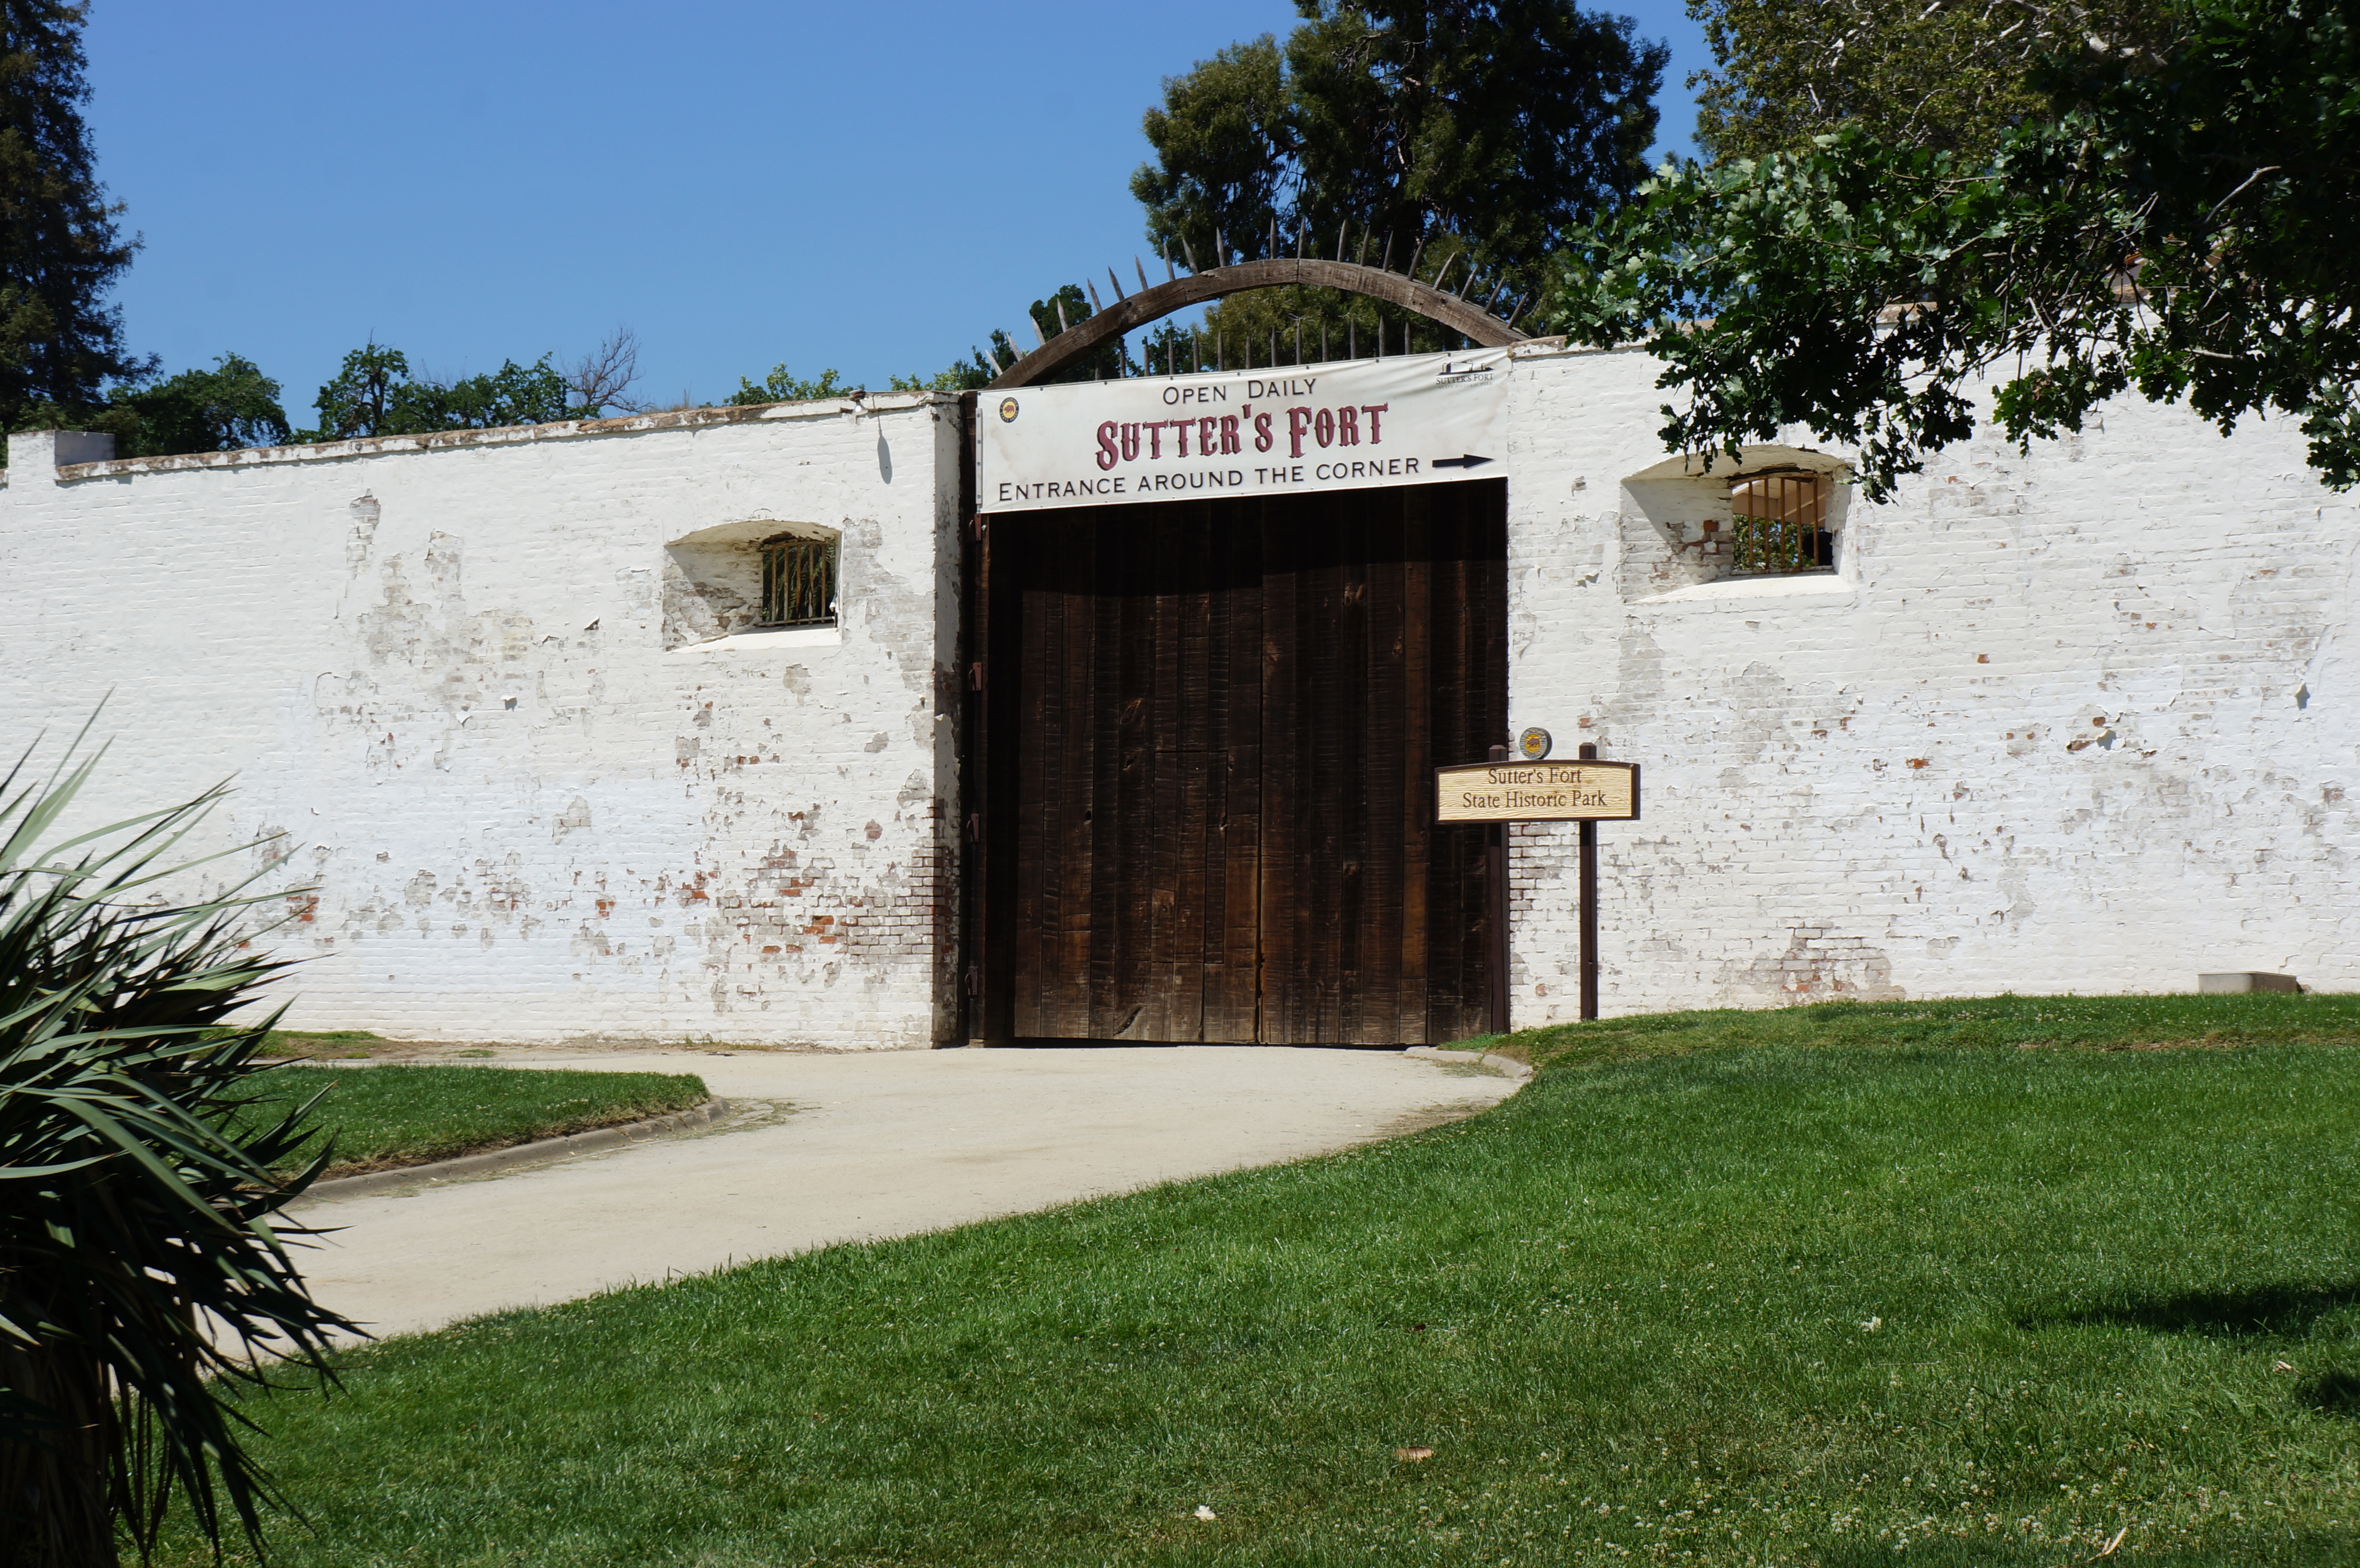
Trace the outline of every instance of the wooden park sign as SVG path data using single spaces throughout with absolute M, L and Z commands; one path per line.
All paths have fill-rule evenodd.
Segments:
M 1491 762 L 1447 767 L 1437 769 L 1437 822 L 1443 824 L 1527 821 L 1637 820 L 1640 815 L 1639 764 L 1586 760 L 1560 762 Z
M 1572 821 L 1579 822 L 1579 1017 L 1591 1020 L 1598 1017 L 1597 822 L 1638 820 L 1640 813 L 1640 765 L 1599 761 L 1594 745 L 1584 744 L 1576 761 L 1509 760 L 1509 747 L 1495 746 L 1488 762 L 1437 768 L 1437 821 L 1438 824 L 1486 824 L 1490 827 L 1487 863 L 1491 928 L 1491 1018 L 1494 1030 L 1504 1034 L 1511 1028 L 1508 944 L 1510 903 L 1507 883 L 1506 823 L 1523 821 Z M 1524 748 L 1545 758 L 1549 740 L 1545 731 L 1528 731 Z

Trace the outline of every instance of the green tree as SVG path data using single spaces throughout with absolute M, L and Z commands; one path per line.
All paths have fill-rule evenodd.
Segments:
M 741 377 L 739 389 L 725 399 L 724 406 L 755 406 L 771 403 L 816 400 L 847 397 L 857 388 L 838 379 L 839 374 L 835 368 L 826 368 L 816 381 L 792 376 L 783 363 L 774 365 L 761 384 Z
M 1283 216 L 1291 216 L 1301 179 L 1295 108 L 1284 53 L 1272 35 L 1231 46 L 1164 83 L 1164 103 L 1146 110 L 1142 125 L 1157 158 L 1131 176 L 1131 191 L 1148 211 L 1148 241 L 1159 250 L 1207 267 L 1221 265 L 1232 255 L 1247 257 L 1268 253 L 1267 237 Z
M 982 350 L 973 350 L 967 358 L 957 360 L 931 376 L 918 372 L 890 376 L 890 389 L 904 392 L 934 391 L 956 392 L 978 389 L 986 386 L 1018 357 L 1005 332 L 992 332 L 993 351 L 1000 355 L 999 368 L 994 369 Z
M 1363 296 L 1308 286 L 1286 286 L 1231 295 L 1206 309 L 1200 328 L 1181 330 L 1187 342 L 1175 349 L 1184 362 L 1197 353 L 1208 367 L 1218 360 L 1232 368 L 1314 362 L 1354 354 L 1365 357 L 1376 353 L 1381 336 L 1384 354 L 1435 351 L 1458 346 L 1464 340 L 1425 317 Z M 1447 246 L 1420 259 L 1419 276 L 1429 283 L 1439 278 L 1454 289 L 1464 278 L 1464 247 Z M 1513 314 L 1521 299 L 1500 304 L 1500 314 Z M 1161 366 L 1164 349 L 1159 343 L 1153 362 Z M 1490 294 L 1491 283 L 1475 295 L 1479 303 Z
M 22 763 L 0 780 L 0 1553 L 13 1568 L 100 1568 L 116 1562 L 119 1536 L 147 1554 L 175 1497 L 217 1549 L 233 1523 L 257 1544 L 271 1485 L 242 1446 L 257 1408 L 240 1393 L 329 1377 L 329 1336 L 355 1326 L 312 1301 L 288 1253 L 288 1240 L 317 1234 L 275 1215 L 325 1167 L 326 1150 L 307 1154 L 309 1105 L 258 1128 L 237 1127 L 239 1112 L 256 1101 L 262 1046 L 278 1016 L 250 1017 L 263 983 L 287 965 L 254 947 L 246 918 L 258 899 L 243 889 L 188 901 L 162 892 L 188 877 L 169 857 L 222 794 L 54 843 L 54 830 L 97 764 L 71 757 L 46 780 L 27 780 Z
M 103 409 L 82 421 L 85 428 L 116 433 L 118 456 L 142 456 L 202 452 L 284 444 L 292 435 L 279 400 L 281 386 L 244 357 L 234 354 L 220 356 L 212 369 L 193 368 L 155 383 L 128 382 L 112 390 Z
M 1158 159 L 1135 173 L 1131 189 L 1147 209 L 1149 243 L 1205 263 L 1297 251 L 1331 256 L 1341 235 L 1354 256 L 1362 234 L 1391 240 L 1397 267 L 1416 253 L 1468 252 L 1477 272 L 1529 285 L 1560 231 L 1624 198 L 1645 176 L 1644 158 L 1659 121 L 1654 103 L 1668 49 L 1634 38 L 1629 18 L 1582 11 L 1567 0 L 1298 0 L 1303 21 L 1281 48 L 1270 38 L 1234 47 L 1165 83 L 1164 102 L 1142 121 Z
M 89 95 L 81 35 L 87 8 L 53 0 L 0 0 L 0 427 L 23 430 L 40 408 L 93 407 L 102 402 L 101 388 L 110 379 L 142 377 L 153 365 L 125 352 L 120 310 L 104 302 L 138 245 L 115 226 L 121 208 L 106 201 L 80 108 Z
M 1852 126 L 1884 141 L 1949 151 L 1976 161 L 1991 157 L 2012 128 L 2048 114 L 2049 101 L 2032 77 L 2048 56 L 2096 44 L 2110 51 L 2150 49 L 2161 42 L 2178 8 L 2172 0 L 2088 0 L 2067 10 L 2018 0 L 1977 4 L 1927 4 L 1925 0 L 1821 0 L 1804 5 L 1779 0 L 1690 0 L 1688 13 L 1702 24 L 1715 66 L 1688 79 L 1699 104 L 1696 141 L 1712 161 L 1807 150 L 1813 137 Z
M 347 354 L 337 376 L 321 389 L 315 404 L 322 424 L 304 436 L 316 441 L 553 422 L 579 417 L 582 411 L 569 405 L 574 391 L 546 354 L 528 366 L 506 360 L 499 371 L 449 382 L 413 378 L 405 354 L 372 343 Z
M 114 435 L 117 457 L 137 457 L 223 451 L 286 443 L 294 439 L 279 402 L 280 386 L 241 355 L 222 355 L 212 369 L 195 368 L 158 381 L 146 373 L 117 382 L 98 403 L 68 407 L 44 401 L 32 406 L 23 417 L 25 429 L 81 429 Z
M 890 385 L 897 391 L 963 391 L 983 388 L 1026 353 L 1003 331 L 995 328 L 989 335 L 989 348 L 972 349 L 968 354 L 931 377 L 917 374 L 893 376 Z M 1032 303 L 1027 311 L 1043 343 L 1098 313 L 1081 284 L 1067 283 Z M 1136 374 L 1139 367 L 1120 341 L 1105 343 L 1089 354 L 1066 364 L 1043 379 L 1047 383 L 1083 381 Z
M 1972 434 L 1987 376 L 1996 420 L 2019 443 L 2080 428 L 2092 408 L 2125 390 L 2188 405 L 2226 432 L 2246 416 L 2279 412 L 2300 421 L 2314 470 L 2338 488 L 2360 483 L 2359 299 L 2360 0 L 2197 0 L 2183 30 L 2156 60 L 2109 54 L 2060 63 L 2039 78 L 2058 114 L 2011 131 L 1990 163 L 1882 141 L 1856 128 L 1818 140 L 1807 152 L 1668 170 L 1631 205 L 1568 246 L 1556 312 L 1564 330 L 1592 343 L 1644 341 L 1666 365 L 1658 385 L 1685 392 L 1685 407 L 1666 406 L 1663 437 L 1674 450 L 1727 450 L 1799 420 L 1823 438 L 1858 445 L 1863 489 L 1882 497 L 1931 450 Z
M 1080 325 L 1098 312 L 1083 285 L 1067 283 L 1031 304 L 1027 311 L 1043 342 L 1054 339 L 1071 326 Z M 1067 362 L 1043 379 L 1046 384 L 1117 378 L 1139 373 L 1140 365 L 1130 354 L 1123 340 L 1114 338 L 1083 357 Z M 994 352 L 1014 354 L 1020 352 L 1004 333 L 993 333 Z

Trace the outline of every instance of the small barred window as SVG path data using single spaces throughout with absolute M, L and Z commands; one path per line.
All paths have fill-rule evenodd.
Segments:
M 1834 566 L 1832 535 L 1827 527 L 1830 483 L 1824 474 L 1786 474 L 1751 476 L 1732 485 L 1732 537 L 1730 569 L 1734 572 L 1760 574 L 1790 573 L 1829 569 Z
M 758 626 L 764 627 L 827 626 L 837 622 L 837 542 L 782 536 L 765 541 L 760 548 L 762 593 Z

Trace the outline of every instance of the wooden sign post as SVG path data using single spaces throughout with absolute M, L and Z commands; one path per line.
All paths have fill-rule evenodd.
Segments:
M 1604 820 L 1637 820 L 1640 815 L 1640 767 L 1637 763 L 1600 762 L 1593 744 L 1584 744 L 1577 762 L 1510 762 L 1506 746 L 1491 747 L 1490 762 L 1441 768 L 1437 770 L 1437 823 L 1485 823 L 1491 833 L 1488 865 L 1493 927 L 1491 991 L 1493 1026 L 1499 1033 L 1508 1030 L 1508 891 L 1506 884 L 1505 823 L 1520 821 L 1576 821 L 1579 822 L 1579 905 L 1580 1017 L 1588 1020 L 1598 1017 L 1597 898 L 1597 822 Z

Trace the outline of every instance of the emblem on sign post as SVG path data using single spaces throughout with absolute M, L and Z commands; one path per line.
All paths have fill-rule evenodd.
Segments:
M 1546 759 L 1551 751 L 1552 738 L 1548 731 L 1538 727 L 1531 727 L 1523 731 L 1518 739 L 1518 752 L 1523 759 L 1529 762 L 1536 762 Z

